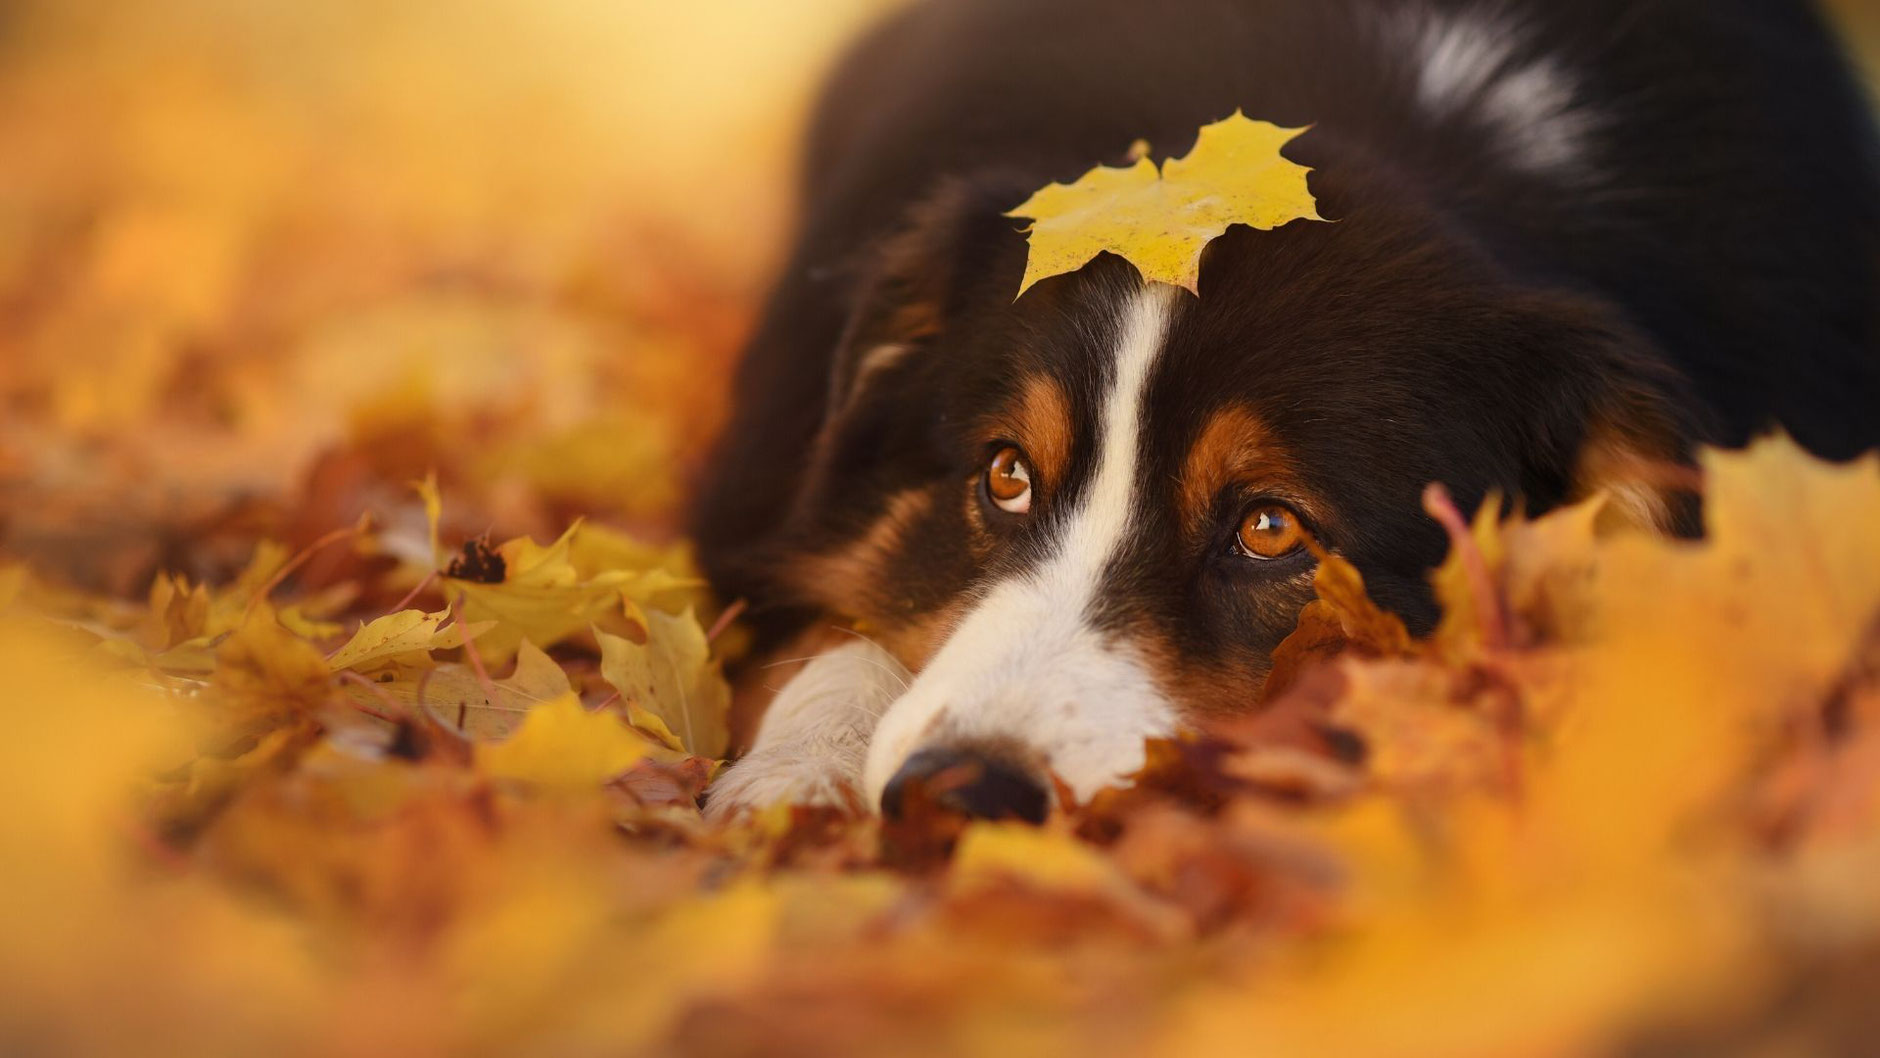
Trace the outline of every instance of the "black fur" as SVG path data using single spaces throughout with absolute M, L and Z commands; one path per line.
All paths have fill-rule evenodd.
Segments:
M 929 0 L 863 39 L 832 78 L 809 142 L 800 234 L 737 378 L 735 411 L 699 495 L 693 526 L 707 571 L 727 597 L 746 596 L 769 632 L 782 631 L 816 605 L 777 574 L 796 555 L 865 530 L 893 491 L 973 477 L 985 456 L 967 428 L 1021 363 L 1059 378 L 1073 397 L 1079 449 L 1088 448 L 1108 307 L 1134 274 L 1114 258 L 1040 284 L 1014 303 L 1026 250 L 1019 223 L 999 216 L 1048 181 L 1068 181 L 1146 138 L 1156 159 L 1187 152 L 1198 127 L 1234 112 L 1312 130 L 1287 152 L 1309 166 L 1327 223 L 1229 232 L 1204 257 L 1200 299 L 1184 297 L 1150 399 L 1155 472 L 1168 481 L 1207 411 L 1228 399 L 1258 408 L 1305 473 L 1326 514 L 1313 528 L 1364 570 L 1378 598 L 1423 625 L 1432 617 L 1423 578 L 1443 543 L 1416 503 L 1425 482 L 1444 480 L 1465 505 L 1498 488 L 1540 509 L 1567 498 L 1578 450 L 1593 428 L 1620 429 L 1677 456 L 1699 441 L 1735 445 L 1778 425 L 1824 456 L 1845 457 L 1880 443 L 1880 186 L 1870 114 L 1836 46 L 1809 5 L 1788 0 L 1424 0 Z M 1465 114 L 1433 115 L 1415 102 L 1413 52 L 1385 26 L 1408 10 L 1489 12 L 1521 30 L 1522 60 L 1551 57 L 1574 81 L 1591 151 L 1571 171 L 1533 172 L 1510 161 L 1506 136 Z M 1146 523 L 1109 596 L 1116 623 L 1152 622 L 1195 657 L 1270 649 L 1302 600 L 1295 580 L 1262 589 L 1210 539 L 1189 539 L 1173 524 L 1173 501 Z M 895 609 L 931 613 L 978 578 L 1025 561 L 1025 530 L 995 554 L 968 546 L 966 516 L 945 502 L 919 526 L 897 566 Z M 879 339 L 921 344 L 850 403 L 845 359 Z M 934 333 L 890 334 L 906 300 L 924 300 L 940 325 Z

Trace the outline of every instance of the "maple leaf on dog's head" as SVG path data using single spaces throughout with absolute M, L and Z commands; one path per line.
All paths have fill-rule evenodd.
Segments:
M 1095 167 L 1072 184 L 1051 184 L 1005 215 L 1030 219 L 1028 264 L 1019 294 L 1041 279 L 1074 271 L 1104 251 L 1129 259 L 1146 281 L 1160 281 L 1198 293 L 1199 262 L 1206 245 L 1236 223 L 1268 231 L 1298 219 L 1321 220 L 1306 178 L 1310 170 L 1283 157 L 1280 149 L 1304 132 L 1248 119 L 1238 111 L 1228 118 L 1201 128 L 1191 153 L 1157 167 L 1145 157 L 1128 168 Z

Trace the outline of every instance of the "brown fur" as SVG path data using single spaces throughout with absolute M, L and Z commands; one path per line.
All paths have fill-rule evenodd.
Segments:
M 1233 647 L 1221 655 L 1203 658 L 1184 653 L 1172 639 L 1151 626 L 1145 626 L 1129 638 L 1162 693 L 1179 706 L 1190 719 L 1241 715 L 1252 711 L 1258 703 L 1258 692 L 1271 661 L 1265 653 L 1248 647 Z
M 1591 424 L 1575 470 L 1573 499 L 1583 499 L 1602 492 L 1608 499 L 1604 522 L 1657 532 L 1696 531 L 1694 500 L 1702 485 L 1697 471 L 1680 461 L 1676 432 L 1654 415 L 1608 415 Z
M 911 670 L 919 671 L 940 647 L 967 610 L 964 601 L 956 599 L 938 611 L 922 615 L 910 621 L 868 627 L 863 630 Z
M 1213 504 L 1224 488 L 1235 484 L 1275 489 L 1292 499 L 1303 492 L 1294 464 L 1269 428 L 1251 409 L 1234 403 L 1215 412 L 1200 432 L 1184 461 L 1179 490 L 1182 523 L 1187 532 L 1196 533 L 1213 512 Z
M 1069 400 L 1058 383 L 1045 374 L 1032 374 L 1020 383 L 1018 399 L 991 423 L 987 444 L 1007 439 L 1018 442 L 1029 458 L 1034 476 L 1034 497 L 1041 495 L 1051 482 L 1063 482 L 1068 471 L 1073 438 L 1071 433 L 1072 415 Z
M 843 544 L 840 549 L 804 557 L 792 573 L 797 589 L 807 598 L 814 600 L 830 612 L 864 620 L 879 620 L 886 610 L 880 595 L 891 583 L 890 571 L 910 526 L 928 513 L 934 500 L 930 491 L 911 489 L 889 496 L 884 513 L 860 536 Z
M 871 637 L 910 668 L 919 669 L 932 655 L 964 611 L 959 603 L 911 616 L 890 597 L 895 585 L 894 565 L 905 558 L 908 548 L 907 531 L 932 510 L 934 494 L 924 490 L 907 490 L 889 497 L 885 511 L 864 533 L 835 550 L 803 558 L 796 573 L 796 589 L 830 613 L 854 622 L 853 632 Z

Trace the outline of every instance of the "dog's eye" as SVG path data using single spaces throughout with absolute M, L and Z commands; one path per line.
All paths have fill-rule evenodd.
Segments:
M 1237 544 L 1240 551 L 1249 557 L 1264 560 L 1279 559 L 1295 553 L 1304 546 L 1305 534 L 1295 513 L 1285 506 L 1274 504 L 1262 504 L 1249 511 L 1241 523 L 1237 536 Z
M 986 471 L 985 484 L 987 495 L 998 508 L 1008 513 L 1020 515 L 1028 513 L 1032 499 L 1032 480 L 1030 471 L 1019 449 L 1009 446 L 999 450 L 994 456 Z

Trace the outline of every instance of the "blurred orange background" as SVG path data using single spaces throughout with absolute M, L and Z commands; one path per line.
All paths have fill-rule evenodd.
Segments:
M 455 494 L 494 514 L 499 531 L 554 533 L 570 513 L 592 512 L 651 531 L 669 531 L 679 491 L 715 421 L 723 379 L 786 227 L 793 143 L 819 68 L 881 0 L 833 0 L 813 6 L 738 0 L 682 5 L 529 0 L 283 3 L 248 0 L 127 0 L 99 6 L 37 0 L 11 6 L 0 49 L 0 378 L 0 548 L 96 588 L 137 592 L 156 565 L 205 561 L 193 551 L 216 519 L 283 520 L 267 500 L 297 486 L 330 494 L 366 479 L 399 481 L 439 464 Z M 369 466 L 317 463 L 338 445 Z M 296 525 L 258 527 L 294 539 Z
M 719 412 L 724 377 L 786 233 L 795 137 L 818 74 L 839 44 L 890 0 L 718 0 L 689 4 L 560 0 L 333 0 L 309 5 L 266 0 L 15 0 L 0 18 L 0 409 L 0 548 L 98 589 L 137 592 L 157 565 L 214 563 L 202 550 L 226 520 L 301 541 L 367 505 L 359 491 L 442 467 L 448 486 L 494 518 L 498 533 L 552 533 L 572 513 L 591 513 L 663 534 Z M 1880 10 L 1869 0 L 1838 0 L 1873 69 L 1880 60 Z

